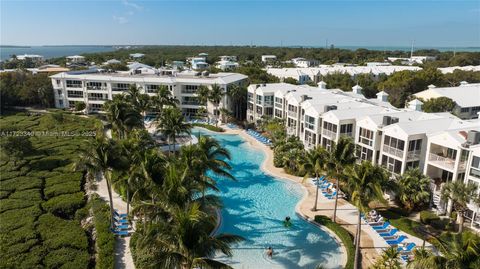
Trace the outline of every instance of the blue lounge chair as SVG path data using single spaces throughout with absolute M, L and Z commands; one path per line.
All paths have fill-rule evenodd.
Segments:
M 395 246 L 401 243 L 406 239 L 407 239 L 407 237 L 403 235 L 401 235 L 401 236 L 394 240 L 387 240 L 386 242 L 388 245 Z
M 387 221 L 382 224 L 384 225 L 372 226 L 371 226 L 373 229 L 378 231 L 379 230 L 386 230 L 386 228 L 391 224 Z
M 115 229 L 122 230 L 126 230 L 130 229 L 129 225 L 120 225 L 115 227 L 117 228 Z
M 335 197 L 337 193 L 335 190 L 333 193 L 329 194 L 325 194 L 325 197 L 330 199 L 331 198 Z
M 380 233 L 378 234 L 382 237 L 391 237 L 395 235 L 398 231 L 398 229 L 394 228 L 387 232 Z
M 123 224 L 127 224 L 128 222 L 128 220 L 126 219 L 116 219 L 115 221 L 118 223 Z
M 114 210 L 115 217 L 116 216 L 120 218 L 124 218 L 128 217 L 128 214 L 121 214 L 116 210 Z
M 416 246 L 416 244 L 412 242 L 410 243 L 408 243 L 407 246 L 403 247 L 400 247 L 396 249 L 400 252 L 407 253 L 408 253 L 412 251 Z
M 401 255 L 401 259 L 405 262 L 409 262 L 410 261 L 410 257 L 407 255 Z
M 129 234 L 129 232 L 127 231 L 113 231 L 114 234 L 120 236 L 128 236 Z

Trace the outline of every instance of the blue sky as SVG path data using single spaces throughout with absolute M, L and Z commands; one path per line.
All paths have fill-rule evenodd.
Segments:
M 325 40 L 336 45 L 351 46 L 409 46 L 413 39 L 418 46 L 480 46 L 480 1 L 388 1 L 324 1 L 320 0 L 300 1 L 236 1 L 232 0 L 220 1 L 196 0 L 158 1 L 122 0 L 46 1 L 0 0 L 0 44 L 5 45 L 121 44 L 174 44 L 243 45 L 247 44 L 266 45 L 287 45 L 324 46 Z

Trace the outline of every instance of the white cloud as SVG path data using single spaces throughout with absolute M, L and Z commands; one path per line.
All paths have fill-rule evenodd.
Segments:
M 122 0 L 123 4 L 127 7 L 129 7 L 133 8 L 138 11 L 143 9 L 143 7 L 137 4 L 130 2 L 127 0 Z
M 124 24 L 128 23 L 129 20 L 125 17 L 121 16 L 117 16 L 113 15 L 113 20 L 119 24 Z

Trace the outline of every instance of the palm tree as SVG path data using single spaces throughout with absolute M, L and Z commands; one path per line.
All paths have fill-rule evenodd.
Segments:
M 216 116 L 216 127 L 218 124 L 218 115 L 219 113 L 218 108 L 219 104 L 222 99 L 224 95 L 222 88 L 219 85 L 215 84 L 211 86 L 211 88 L 208 99 L 213 103 L 215 107 L 215 111 L 214 115 Z
M 467 184 L 460 180 L 458 180 L 453 182 L 449 182 L 444 185 L 441 191 L 441 196 L 444 201 L 451 201 L 454 209 L 457 213 L 457 219 L 459 226 L 458 233 L 462 233 L 463 229 L 464 218 L 464 214 L 468 208 L 467 209 L 467 205 L 471 198 L 475 196 L 477 187 L 472 183 L 470 182 Z
M 402 266 L 400 260 L 400 253 L 397 249 L 397 247 L 389 247 L 383 251 L 381 258 L 372 266 L 372 269 L 398 269 L 402 268 Z
M 315 200 L 313 208 L 313 211 L 317 211 L 318 195 L 319 190 L 318 181 L 320 176 L 323 171 L 324 173 L 326 157 L 328 153 L 326 151 L 323 147 L 317 147 L 306 152 L 305 157 L 303 160 L 301 169 L 305 172 L 304 181 L 308 178 L 313 177 L 317 180 L 316 187 Z
M 235 84 L 230 86 L 227 93 L 230 97 L 234 105 L 234 116 L 237 120 L 241 120 L 243 116 L 242 115 L 242 108 L 245 106 L 247 98 L 247 88 L 242 86 L 236 85 Z
M 397 179 L 399 190 L 399 200 L 405 207 L 409 212 L 418 206 L 424 205 L 428 203 L 430 198 L 430 178 L 426 176 L 417 168 L 415 169 L 409 169 L 403 174 L 397 177 Z
M 113 139 L 109 139 L 99 135 L 95 140 L 91 141 L 88 148 L 80 150 L 78 160 L 74 164 L 74 171 L 86 171 L 93 176 L 100 174 L 105 177 L 108 192 L 111 215 L 111 225 L 113 225 L 113 213 L 114 211 L 112 193 L 112 172 L 114 169 L 123 168 L 124 163 L 117 145 Z
M 223 123 L 225 123 L 229 120 L 228 119 L 231 115 L 232 114 L 231 111 L 226 108 L 220 108 L 219 110 L 222 120 Z
M 337 191 L 335 197 L 335 201 L 333 219 L 334 223 L 336 221 L 336 217 L 338 201 L 338 194 L 340 190 L 339 184 L 341 179 L 344 179 L 344 175 L 343 171 L 348 167 L 354 164 L 356 160 L 355 153 L 355 145 L 352 139 L 345 136 L 341 136 L 338 141 L 339 142 L 333 144 L 330 152 L 326 166 L 327 174 L 330 178 L 335 178 L 335 184 Z
M 174 106 L 178 104 L 179 103 L 178 99 L 174 98 L 171 92 L 166 85 L 161 85 L 157 90 L 156 95 L 151 98 L 151 104 L 155 111 L 160 115 L 162 114 L 163 110 L 166 106 Z
M 169 221 L 160 221 L 152 223 L 145 229 L 140 231 L 139 239 L 137 244 L 137 248 L 142 250 L 144 249 L 153 255 L 151 262 L 151 266 L 157 268 L 179 268 L 183 269 L 204 268 L 232 268 L 221 262 L 211 259 L 219 251 L 228 256 L 232 255 L 230 245 L 239 242 L 244 238 L 229 234 L 224 234 L 212 235 L 211 232 L 214 228 L 216 224 L 216 220 L 214 216 L 201 211 L 199 203 L 194 202 L 190 204 L 185 208 L 176 208 L 174 207 L 170 209 L 171 217 Z
M 112 125 L 113 129 L 116 133 L 120 139 L 126 138 L 128 132 L 136 128 L 144 128 L 143 121 L 141 114 L 129 103 L 127 98 L 123 95 L 115 95 L 113 100 L 105 101 L 104 108 L 107 113 L 107 117 L 109 121 Z
M 440 269 L 445 268 L 445 258 L 441 256 L 437 255 L 436 255 L 431 251 L 424 248 L 425 247 L 419 248 L 418 247 L 413 250 L 413 259 L 408 262 L 407 267 L 409 269 Z
M 371 162 L 364 161 L 360 165 L 356 164 L 347 168 L 346 172 L 349 176 L 348 184 L 348 188 L 351 194 L 351 201 L 359 210 L 355 243 L 356 248 L 355 251 L 355 257 L 354 268 L 360 268 L 360 259 L 361 217 L 361 213 L 365 213 L 368 212 L 369 204 L 374 201 L 378 201 L 386 204 L 386 201 L 383 197 L 383 188 L 388 180 L 388 174 L 384 169 L 378 166 L 374 166 Z
M 133 107 L 137 108 L 139 105 L 139 99 L 141 95 L 140 89 L 141 91 L 141 87 L 137 87 L 135 84 L 131 84 L 133 85 L 130 85 L 126 92 L 128 93 L 127 98 Z
M 442 254 L 443 255 L 435 259 L 436 263 L 442 268 L 451 268 L 455 269 L 470 268 L 479 268 L 472 265 L 479 263 L 480 249 L 480 236 L 470 232 L 461 233 L 455 234 L 447 233 L 436 239 L 437 243 L 436 245 Z
M 198 87 L 197 93 L 197 97 L 200 104 L 205 106 L 207 116 L 207 120 L 209 120 L 208 104 L 209 99 L 210 95 L 210 89 L 206 86 L 202 85 Z
M 175 107 L 166 108 L 160 116 L 160 119 L 157 127 L 157 131 L 159 131 L 169 139 L 169 148 L 173 144 L 175 150 L 176 136 L 183 133 L 190 134 L 191 129 L 191 125 L 185 122 L 185 119 L 181 112 L 181 110 Z
M 205 192 L 207 188 L 215 188 L 216 183 L 214 179 L 210 177 L 207 173 L 209 171 L 215 175 L 234 180 L 235 179 L 229 172 L 231 166 L 224 160 L 230 160 L 231 157 L 229 152 L 226 148 L 222 147 L 218 141 L 208 136 L 201 136 L 196 146 L 198 147 L 198 156 L 197 154 L 198 162 L 197 169 L 192 170 L 197 172 L 201 179 L 202 197 L 205 197 Z

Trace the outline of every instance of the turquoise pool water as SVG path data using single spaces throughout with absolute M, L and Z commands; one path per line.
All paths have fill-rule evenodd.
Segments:
M 225 233 L 232 233 L 243 237 L 247 239 L 233 247 L 233 258 L 220 256 L 216 259 L 228 263 L 233 267 L 242 269 L 281 268 L 315 268 L 320 264 L 325 268 L 341 268 L 342 262 L 342 255 L 340 246 L 328 233 L 300 218 L 295 212 L 295 207 L 302 197 L 303 191 L 300 185 L 292 182 L 276 179 L 264 173 L 260 167 L 265 157 L 262 151 L 253 148 L 238 135 L 223 135 L 195 129 L 193 134 L 210 135 L 219 140 L 221 144 L 229 150 L 232 156 L 231 164 L 233 168 L 232 173 L 237 180 L 236 182 L 220 178 L 217 178 L 224 207 L 221 212 L 222 222 L 218 232 Z M 284 228 L 283 221 L 286 216 L 290 216 L 293 224 L 291 228 Z M 272 259 L 266 257 L 265 251 L 270 245 L 275 251 Z

